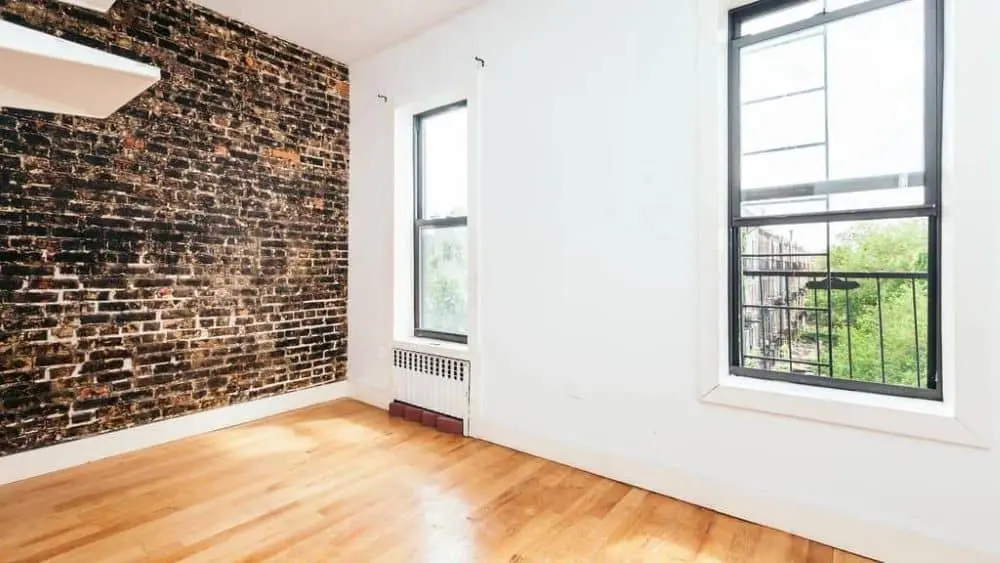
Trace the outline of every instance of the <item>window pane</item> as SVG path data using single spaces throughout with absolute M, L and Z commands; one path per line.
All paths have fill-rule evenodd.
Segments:
M 424 228 L 419 233 L 420 256 L 419 273 L 420 289 L 419 293 L 420 313 L 419 325 L 421 329 L 453 334 L 467 334 L 468 267 L 467 260 L 468 255 L 467 232 L 466 227 L 453 227 L 451 228 Z
M 422 218 L 436 218 L 462 216 L 467 216 L 468 152 L 468 135 L 467 110 L 464 106 L 422 118 L 420 126 L 422 142 L 421 155 L 423 209 Z
M 862 3 L 869 0 L 826 0 L 826 11 L 830 12 Z
M 819 223 L 745 228 L 741 230 L 741 343 L 744 367 L 781 372 L 790 372 L 912 387 L 926 387 L 929 336 L 928 329 L 928 220 L 920 218 L 839 223 Z
M 747 191 L 756 188 L 780 186 L 824 180 L 825 174 L 825 148 L 821 146 L 782 151 L 746 156 L 742 157 L 742 188 Z
M 814 16 L 823 11 L 823 0 L 810 0 L 801 4 L 797 4 L 744 21 L 740 27 L 740 35 L 747 35 L 764 32 Z
M 825 101 L 823 91 L 794 95 L 773 100 L 745 105 L 742 112 L 742 149 L 744 153 L 815 143 L 825 143 Z
M 821 33 L 816 30 L 808 30 L 791 36 L 785 36 L 743 49 L 741 56 L 740 78 L 742 102 L 748 102 L 763 98 L 786 95 L 810 89 L 824 87 L 823 58 L 823 42 Z
M 867 209 L 880 209 L 897 207 L 918 206 L 924 202 L 926 189 L 922 186 L 887 189 L 879 189 L 797 197 L 778 197 L 755 201 L 743 201 L 742 206 L 742 216 L 747 217 L 781 215 Z M 752 190 L 749 195 L 753 196 Z
M 910 1 L 837 22 L 828 27 L 829 55 L 828 61 L 829 85 L 830 158 L 831 179 L 847 178 L 923 171 L 924 143 L 924 42 L 922 2 Z
M 841 180 L 922 172 L 924 168 L 924 62 L 923 3 L 911 0 L 743 49 L 741 57 L 741 147 L 743 153 L 813 143 L 829 143 L 828 163 L 825 148 L 804 149 L 781 154 L 744 157 L 741 187 L 750 189 L 826 180 Z M 925 203 L 917 189 L 904 192 L 891 190 L 854 197 L 836 197 L 829 202 L 829 209 L 878 208 Z

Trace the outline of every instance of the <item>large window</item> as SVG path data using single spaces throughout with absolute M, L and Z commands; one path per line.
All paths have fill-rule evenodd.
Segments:
M 940 400 L 939 255 L 942 65 L 942 0 L 763 0 L 730 12 L 730 39 L 730 366 L 734 375 Z
M 468 136 L 467 105 L 464 101 L 416 115 L 414 119 L 415 205 L 414 237 L 415 307 L 415 336 L 463 343 L 467 341 L 468 266 L 467 208 L 468 194 Z

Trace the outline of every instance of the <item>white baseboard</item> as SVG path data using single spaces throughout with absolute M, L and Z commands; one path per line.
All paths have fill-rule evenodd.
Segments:
M 12 455 L 0 458 L 0 485 L 18 481 L 106 458 L 245 423 L 285 412 L 331 401 L 349 396 L 350 384 L 345 381 L 183 416 Z
M 754 490 L 665 467 L 607 455 L 569 444 L 537 436 L 494 420 L 480 419 L 475 420 L 474 437 L 544 458 L 749 521 L 781 530 L 848 551 L 889 563 L 936 563 L 949 562 L 978 563 L 997 562 L 1000 554 L 990 555 L 934 539 L 918 533 L 852 517 L 813 506 L 785 500 Z
M 350 396 L 354 399 L 384 410 L 388 410 L 389 405 L 395 398 L 392 390 L 378 387 L 367 386 L 356 382 L 352 382 L 351 392 Z

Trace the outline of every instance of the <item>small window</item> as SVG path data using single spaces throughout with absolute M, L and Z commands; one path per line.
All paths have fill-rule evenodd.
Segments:
M 735 375 L 930 399 L 941 400 L 939 282 L 943 12 L 940 0 L 763 0 L 730 12 L 730 207 L 730 371 Z
M 414 121 L 414 154 L 415 170 L 414 275 L 415 336 L 463 343 L 467 342 L 468 264 L 468 136 L 467 102 L 463 101 L 416 115 Z

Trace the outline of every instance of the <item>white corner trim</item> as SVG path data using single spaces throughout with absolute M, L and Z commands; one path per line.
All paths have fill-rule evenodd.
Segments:
M 350 383 L 344 381 L 216 409 L 205 411 L 43 448 L 0 458 L 0 485 L 23 480 L 99 460 L 238 425 L 290 411 L 347 397 Z
M 989 439 L 976 433 L 960 421 L 950 407 L 939 402 L 879 395 L 799 385 L 785 382 L 760 380 L 724 375 L 718 384 L 702 396 L 702 401 L 709 403 L 895 434 L 983 448 L 991 447 Z
M 384 410 L 388 410 L 389 405 L 395 398 L 392 389 L 370 386 L 358 383 L 351 383 L 350 397 L 356 400 L 378 408 Z
M 784 499 L 739 485 L 627 458 L 615 457 L 560 441 L 551 440 L 524 431 L 495 420 L 476 420 L 474 437 L 521 451 L 752 522 L 781 530 L 847 551 L 890 563 L 938 563 L 943 562 L 982 563 L 997 562 L 1000 553 L 988 554 L 928 537 L 918 533 L 877 522 L 863 520 L 815 506 Z

